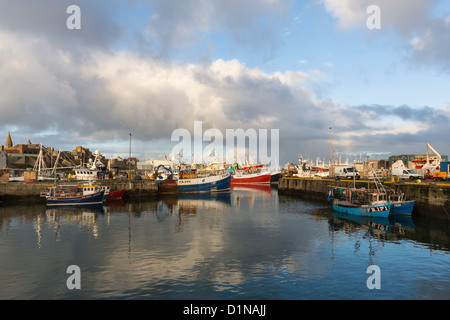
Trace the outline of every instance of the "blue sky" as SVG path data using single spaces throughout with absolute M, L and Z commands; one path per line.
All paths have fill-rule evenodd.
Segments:
M 132 153 L 142 159 L 169 153 L 174 145 L 170 140 L 171 133 L 178 128 L 192 130 L 194 121 L 203 121 L 205 129 L 280 129 L 280 163 L 295 162 L 299 154 L 324 158 L 329 158 L 329 126 L 333 127 L 333 145 L 344 157 L 361 154 L 381 159 L 396 153 L 425 153 L 427 141 L 443 154 L 450 153 L 447 138 L 450 113 L 450 4 L 443 0 L 268 0 L 226 1 L 188 0 L 183 2 L 172 0 L 134 0 L 128 1 L 78 0 L 0 1 L 0 109 L 2 113 L 1 130 L 5 138 L 10 130 L 14 143 L 43 141 L 45 145 L 70 150 L 80 144 L 108 155 L 127 155 L 130 131 L 132 135 Z M 81 9 L 81 30 L 68 30 L 66 7 L 76 3 Z M 366 27 L 367 7 L 374 4 L 380 7 L 381 30 L 370 30 Z

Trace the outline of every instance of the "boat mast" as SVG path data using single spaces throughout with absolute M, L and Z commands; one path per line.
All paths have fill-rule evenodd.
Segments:
M 58 153 L 57 158 L 55 162 L 55 164 L 53 168 L 52 174 L 55 174 L 58 162 L 60 157 L 61 149 L 60 149 Z

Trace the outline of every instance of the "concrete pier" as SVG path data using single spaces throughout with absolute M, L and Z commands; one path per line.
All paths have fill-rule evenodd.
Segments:
M 426 182 L 418 183 L 405 181 L 401 181 L 397 183 L 393 182 L 382 182 L 385 186 L 393 189 L 397 188 L 406 194 L 407 199 L 416 200 L 413 215 L 450 219 L 450 183 L 444 183 Z M 327 201 L 328 188 L 332 186 L 353 187 L 354 183 L 352 180 L 344 180 L 336 181 L 331 179 L 296 178 L 292 177 L 284 177 L 280 180 L 278 189 L 280 193 L 293 194 L 312 199 Z M 374 188 L 374 181 L 355 181 L 355 187 L 359 188 L 363 187 L 368 188 Z
M 40 201 L 45 202 L 45 199 L 40 197 L 40 192 L 44 190 L 47 186 L 53 185 L 51 181 L 30 183 L 18 182 L 0 183 L 0 195 L 2 195 L 3 201 L 9 203 L 13 202 L 34 201 Z M 125 197 L 157 197 L 157 182 L 152 180 L 136 180 L 126 181 L 128 180 L 118 181 L 113 180 L 111 181 L 105 180 L 103 181 L 97 181 L 94 183 L 101 185 L 108 185 L 111 187 L 111 191 L 120 190 L 126 188 Z M 78 182 L 61 182 L 61 184 L 71 184 L 76 185 Z M 83 183 L 80 180 L 79 183 Z

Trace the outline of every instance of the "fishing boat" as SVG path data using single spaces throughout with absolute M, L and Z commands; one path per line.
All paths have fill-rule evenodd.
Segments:
M 264 165 L 249 165 L 241 168 L 237 167 L 238 168 L 233 168 L 233 174 L 231 180 L 231 184 L 251 184 L 255 183 L 259 184 L 264 183 L 270 183 L 271 181 L 272 175 L 270 171 L 264 170 Z
M 100 187 L 104 192 L 104 199 L 111 200 L 123 199 L 122 198 L 126 190 L 125 188 L 124 188 L 120 190 L 111 191 L 111 187 L 107 185 L 101 185 Z
M 231 174 L 228 172 L 216 174 L 204 175 L 198 175 L 196 169 L 180 170 L 178 179 L 174 179 L 174 177 L 171 173 L 168 178 L 163 181 L 158 183 L 158 193 L 162 194 L 175 193 L 187 193 L 210 192 L 218 192 L 229 191 L 230 189 Z
M 74 168 L 73 171 L 73 179 L 76 180 L 86 180 L 88 181 L 93 180 L 97 180 L 99 171 L 98 170 L 85 167 L 80 167 L 82 168 Z
M 334 211 L 351 215 L 370 217 L 374 217 L 385 218 L 389 216 L 391 204 L 387 199 L 387 195 L 385 192 L 381 192 L 377 190 L 368 190 L 364 188 L 357 189 L 355 188 L 348 188 L 336 187 L 329 189 L 328 200 L 332 202 L 333 209 Z
M 47 192 L 41 193 L 41 195 L 45 196 L 47 206 L 62 206 L 85 205 L 100 204 L 103 202 L 104 190 L 97 186 L 92 185 L 84 186 L 75 186 L 71 185 L 67 186 L 61 185 L 58 185 L 49 187 Z
M 415 200 L 407 200 L 405 199 L 405 195 L 406 194 L 403 193 L 399 194 L 389 194 L 388 197 L 389 201 L 392 203 L 390 212 L 391 214 L 400 215 L 410 216 L 412 213 L 415 204 Z
M 375 185 L 378 186 L 378 190 L 382 190 L 382 191 L 387 193 L 387 199 L 391 204 L 390 214 L 398 215 L 411 216 L 415 204 L 415 200 L 407 200 L 404 193 L 399 191 L 398 188 L 394 189 L 387 187 L 385 188 L 381 183 L 377 175 L 374 174 L 375 181 Z
M 272 173 L 268 172 L 246 173 L 246 172 L 237 171 L 232 177 L 231 179 L 231 183 L 234 184 L 263 184 L 270 183 L 271 181 L 271 174 Z
M 125 188 L 123 189 L 114 191 L 110 191 L 107 196 L 107 200 L 115 200 L 122 199 L 124 194 L 126 190 Z
M 278 183 L 281 177 L 281 171 L 277 170 L 278 171 L 271 171 L 271 176 L 270 183 Z

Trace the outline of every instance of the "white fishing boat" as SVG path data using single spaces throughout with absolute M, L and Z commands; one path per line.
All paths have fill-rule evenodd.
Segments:
M 90 159 L 89 158 L 89 163 L 85 165 L 82 165 L 78 168 L 74 168 L 73 171 L 73 178 L 76 180 L 82 180 L 86 181 L 93 180 L 97 180 L 99 176 L 103 171 L 103 170 L 106 166 L 99 161 L 100 153 L 97 149 L 94 154 L 95 154 L 95 156 L 94 160 Z

